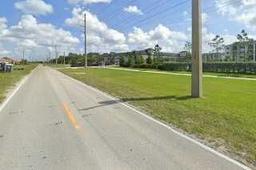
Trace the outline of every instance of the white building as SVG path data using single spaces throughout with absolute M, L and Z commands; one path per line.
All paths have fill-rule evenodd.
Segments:
M 253 41 L 241 42 L 236 42 L 232 44 L 225 46 L 225 58 L 227 61 L 242 62 L 256 62 L 256 41 L 252 40 Z

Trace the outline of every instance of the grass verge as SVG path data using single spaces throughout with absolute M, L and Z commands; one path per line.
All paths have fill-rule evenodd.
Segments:
M 15 86 L 17 82 L 21 80 L 24 76 L 30 73 L 36 66 L 31 64 L 32 65 L 19 66 L 15 66 L 14 71 L 10 73 L 6 73 L 0 72 L 0 104 L 3 101 L 6 96 L 5 96 L 7 92 L 11 87 Z M 21 69 L 22 68 L 24 69 Z
M 254 74 L 246 74 L 230 73 L 221 73 L 207 72 L 202 73 L 206 76 L 208 75 L 211 76 L 226 77 L 245 78 L 255 78 L 256 80 L 256 75 Z M 166 73 L 170 73 L 187 74 L 191 74 L 190 72 L 182 71 L 165 71 L 157 69 L 145 68 L 147 69 L 141 68 L 130 68 L 115 66 L 109 68 L 120 69 L 128 69 L 132 70 L 147 71 L 153 71 Z
M 209 78 L 204 78 L 204 98 L 200 99 L 194 99 L 190 97 L 190 77 L 173 75 L 157 74 L 106 69 L 88 69 L 85 75 L 83 69 L 66 69 L 59 70 L 64 73 L 87 84 L 106 92 L 142 109 L 151 114 L 155 117 L 178 127 L 189 133 L 194 134 L 198 137 L 207 141 L 211 145 L 220 150 L 238 155 L 242 160 L 255 166 L 256 164 L 256 81 Z

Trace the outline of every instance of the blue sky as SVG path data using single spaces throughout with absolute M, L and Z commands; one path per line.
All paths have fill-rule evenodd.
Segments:
M 53 56 L 54 50 L 53 46 L 56 45 L 59 53 L 67 52 L 82 52 L 83 44 L 83 37 L 80 25 L 84 24 L 81 17 L 85 11 L 88 15 L 88 51 L 100 52 L 138 50 L 151 47 L 157 43 L 161 45 L 164 51 L 177 52 L 183 48 L 185 41 L 190 41 L 191 27 L 191 0 L 105 0 L 10 0 L 0 2 L 0 56 L 9 55 L 19 58 L 21 50 L 26 49 L 27 57 L 44 58 Z M 203 0 L 203 50 L 206 52 L 211 50 L 207 44 L 217 33 L 223 36 L 227 44 L 235 41 L 235 35 L 245 28 L 251 37 L 255 37 L 256 21 L 256 15 L 254 11 L 256 4 L 255 0 Z

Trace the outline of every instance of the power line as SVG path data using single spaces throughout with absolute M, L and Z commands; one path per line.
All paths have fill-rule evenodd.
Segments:
M 121 13 L 121 15 L 123 15 L 122 11 L 123 13 L 123 7 L 124 5 L 127 6 L 129 4 L 135 3 L 137 0 L 129 0 L 131 1 L 127 1 L 129 2 L 124 4 L 122 6 L 120 4 L 119 8 L 121 8 L 121 11 L 118 11 L 114 13 L 111 13 L 113 14 L 108 17 L 111 18 L 115 16 L 116 16 Z
M 174 9 L 185 4 L 185 3 L 189 1 L 190 0 L 184 0 L 184 1 L 177 3 L 174 5 L 170 7 L 162 9 L 162 12 L 158 12 L 154 13 L 153 14 L 148 16 L 145 18 L 134 23 L 134 21 L 132 24 L 132 22 L 122 25 L 126 27 L 131 24 L 134 25 L 141 25 L 141 24 L 146 22 L 151 19 L 157 16 L 165 13 L 171 11 L 169 10 Z
M 130 24 L 134 25 L 138 25 L 137 26 L 147 22 L 149 20 L 155 17 L 156 16 L 160 15 L 169 11 L 174 8 L 178 6 L 180 6 L 189 1 L 187 0 L 188 1 L 183 1 L 167 9 L 170 9 L 168 10 L 161 10 L 164 11 L 159 13 L 159 12 L 149 16 L 137 22 L 127 22 L 127 18 L 124 22 L 126 24 L 122 25 L 119 24 L 118 26 L 124 27 L 128 28 L 126 27 Z M 218 7 L 225 7 L 231 4 L 235 4 L 241 2 L 238 0 L 230 0 L 223 2 L 221 6 Z M 210 6 L 208 7 L 203 9 L 205 13 L 211 13 L 212 11 L 208 9 L 213 9 L 217 7 L 215 6 Z M 179 22 L 174 25 L 184 25 L 192 21 L 187 21 L 183 22 Z M 162 17 L 162 18 L 165 17 L 170 16 L 170 13 L 167 14 Z M 159 5 L 158 7 L 160 7 Z M 122 24 L 122 22 L 120 23 Z
M 103 6 L 103 7 L 98 10 L 101 11 L 101 14 L 106 13 L 106 11 L 112 7 L 114 3 L 113 2 L 112 0 L 110 4 L 111 5 L 109 5 L 106 7 Z M 120 0 L 117 2 L 117 4 L 122 1 Z M 116 3 L 115 4 L 116 6 Z
M 222 8 L 223 7 L 229 6 L 231 4 L 235 4 L 240 2 L 240 0 L 228 0 L 227 2 L 226 0 L 224 4 L 223 2 L 221 6 L 218 6 Z M 207 14 L 214 12 L 215 12 L 215 10 L 216 6 L 208 6 L 208 7 L 203 9 L 203 11 Z M 178 22 L 171 25 L 184 25 L 192 21 L 190 20 L 189 20 L 182 22 Z M 164 17 L 163 15 L 162 20 Z M 168 14 L 167 16 L 169 16 Z M 210 9 L 212 10 L 209 10 Z M 191 16 L 190 17 L 191 19 Z
M 232 4 L 237 4 L 241 2 L 241 0 L 226 0 L 228 1 L 223 1 L 225 2 L 221 3 L 222 4 L 217 7 L 222 8 L 228 6 Z M 212 6 L 208 6 L 208 7 L 203 9 L 204 12 L 207 11 L 207 13 L 212 11 L 216 12 L 214 11 L 216 7 L 216 5 L 210 5 Z
M 157 9 L 163 5 L 169 2 L 170 1 L 162 0 L 158 0 L 156 3 L 155 1 L 148 5 L 146 8 L 142 9 L 143 13 L 146 13 L 152 11 L 154 8 L 154 10 Z M 127 21 L 128 21 L 134 17 L 135 16 L 130 15 L 132 16 L 130 16 L 121 22 L 117 25 L 114 26 L 118 26 L 124 24 L 122 23 L 127 23 Z M 161 5 L 157 6 L 155 5 L 160 4 L 162 5 L 160 6 Z M 164 1 L 166 2 L 163 2 Z

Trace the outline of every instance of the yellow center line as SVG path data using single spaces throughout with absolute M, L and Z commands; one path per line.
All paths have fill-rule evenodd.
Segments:
M 69 104 L 63 103 L 63 107 L 65 111 L 65 113 L 66 113 L 69 120 L 76 129 L 79 129 L 80 127 L 75 117 L 74 116 L 74 115 L 68 105 Z

